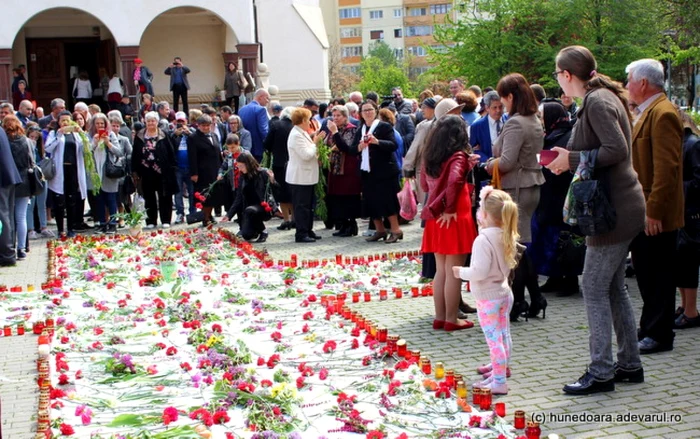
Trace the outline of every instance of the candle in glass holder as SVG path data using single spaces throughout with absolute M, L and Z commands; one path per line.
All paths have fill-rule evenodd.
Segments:
M 482 395 L 482 389 L 478 387 L 474 387 L 472 393 L 472 402 L 474 406 L 480 406 Z
M 505 403 L 503 402 L 497 402 L 495 405 L 495 413 L 500 417 L 505 417 L 506 415 L 506 410 Z
M 412 287 L 411 290 L 412 297 L 419 297 L 420 293 L 419 288 L 417 287 Z
M 454 378 L 454 371 L 450 369 L 445 372 L 445 381 L 448 387 L 453 387 L 455 383 Z
M 432 373 L 431 362 L 427 357 L 422 357 L 421 360 L 421 368 L 422 372 L 426 375 L 430 375 Z
M 406 357 L 408 351 L 407 347 L 407 343 L 406 340 L 401 339 L 399 340 L 398 340 L 396 344 L 397 350 L 397 354 L 401 357 Z
M 388 335 L 387 338 L 387 345 L 389 352 L 390 355 L 392 355 L 396 352 L 397 348 L 397 342 L 400 338 L 396 335 Z
M 370 263 L 374 261 L 374 259 L 373 255 L 369 255 L 368 258 L 368 262 Z
M 8 290 L 6 285 L 0 285 L 0 292 L 7 292 Z
M 411 355 L 410 356 L 413 361 L 417 364 L 419 363 L 421 355 L 419 350 L 414 350 L 416 351 L 411 351 Z
M 45 326 L 43 322 L 34 322 L 33 327 L 33 333 L 37 335 L 40 335 L 43 331 Z
M 351 258 L 346 256 L 344 259 L 345 266 L 346 265 L 350 265 L 351 261 Z
M 11 326 L 7 325 L 5 325 L 3 331 L 3 335 L 7 337 L 12 335 L 12 331 Z
M 520 430 L 525 429 L 526 425 L 525 416 L 525 412 L 522 410 L 516 410 L 514 413 L 514 428 Z
M 380 301 L 384 301 L 388 299 L 388 293 L 386 289 L 381 289 L 379 293 L 379 295 Z
M 357 326 L 360 330 L 364 330 L 365 328 L 365 320 L 363 317 L 359 316 L 358 315 L 356 323 L 357 325 Z
M 365 291 L 364 294 L 364 301 L 366 302 L 370 302 L 371 300 L 371 293 L 369 291 Z
M 29 292 L 34 291 L 35 288 L 33 284 L 28 284 L 27 287 L 27 291 Z
M 459 381 L 463 381 L 463 377 L 462 374 L 455 373 L 454 376 L 454 382 L 455 382 L 454 386 L 455 390 L 457 388 L 457 384 Z
M 335 257 L 335 261 L 337 265 L 342 265 L 343 260 L 342 262 L 343 257 L 342 254 L 336 254 Z
M 358 260 L 357 256 L 353 256 L 352 258 L 352 262 L 355 266 L 356 265 L 358 264 Z
M 377 340 L 382 343 L 387 342 L 388 333 L 388 329 L 385 327 L 379 327 L 377 330 Z
M 398 288 L 394 288 L 394 292 L 396 300 L 397 299 L 399 299 L 403 297 L 403 294 L 402 289 L 397 287 Z
M 541 430 L 538 423 L 534 421 L 530 421 L 527 423 L 527 427 L 525 430 L 525 436 L 529 439 L 540 439 L 541 434 Z
M 297 261 L 298 257 L 297 258 L 297 254 L 292 254 L 291 253 L 290 258 L 293 261 Z
M 359 303 L 361 294 L 360 292 L 353 292 L 352 295 L 352 302 L 355 303 Z
M 442 362 L 436 362 L 435 367 L 434 375 L 437 380 L 440 380 L 444 378 L 445 372 L 444 366 Z
M 426 297 L 430 295 L 430 287 L 427 285 L 426 285 L 421 288 L 421 296 Z
M 488 410 L 491 408 L 492 402 L 492 394 L 490 389 L 488 388 L 483 388 L 481 391 L 481 396 L 480 405 L 479 403 L 480 410 Z
M 25 333 L 25 329 L 24 324 L 20 323 L 17 327 L 17 335 L 24 335 Z
M 20 286 L 14 286 L 10 288 L 10 292 L 22 292 L 22 287 Z
M 466 384 L 461 380 L 457 382 L 457 387 L 456 389 L 457 397 L 462 399 L 466 399 L 468 395 Z

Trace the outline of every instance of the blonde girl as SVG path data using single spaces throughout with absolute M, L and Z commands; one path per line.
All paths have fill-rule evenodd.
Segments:
M 518 207 L 506 192 L 488 186 L 483 188 L 480 194 L 481 204 L 476 216 L 481 230 L 473 245 L 471 267 L 453 267 L 453 273 L 455 277 L 470 281 L 472 292 L 476 301 L 477 313 L 490 353 L 491 364 L 476 369 L 479 373 L 483 373 L 486 379 L 473 386 L 491 389 L 492 394 L 507 394 L 506 375 L 511 348 L 510 325 L 509 315 L 513 302 L 513 295 L 508 281 L 511 270 L 515 268 L 518 256 L 517 243 L 519 239 L 518 228 Z

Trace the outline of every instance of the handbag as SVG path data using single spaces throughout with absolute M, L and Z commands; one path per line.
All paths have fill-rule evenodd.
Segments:
M 240 90 L 243 91 L 248 87 L 248 82 L 242 72 L 238 71 L 238 85 Z
M 264 200 L 269 206 L 271 210 L 268 213 L 266 210 L 266 220 L 271 219 L 274 214 L 279 210 L 279 205 L 275 199 L 272 189 L 269 177 L 268 175 L 265 192 Z
M 126 176 L 127 174 L 125 161 L 124 161 L 123 157 L 119 157 L 116 161 L 112 161 L 109 156 L 105 162 L 105 167 L 104 171 L 107 178 L 118 179 Z
M 571 231 L 562 231 L 559 235 L 557 245 L 557 255 L 556 260 L 560 272 L 566 275 L 577 275 L 582 272 L 585 260 L 586 250 L 585 240 L 583 236 L 578 235 Z
M 677 249 L 679 254 L 684 258 L 690 258 L 696 261 L 700 260 L 700 213 L 696 214 L 688 215 L 685 216 L 685 226 L 679 229 L 678 234 Z
M 617 217 L 616 212 L 610 201 L 606 179 L 599 176 L 594 177 L 595 164 L 598 150 L 581 151 L 581 159 L 577 173 L 581 178 L 572 180 L 570 188 L 573 203 L 572 210 L 572 215 L 582 234 L 586 236 L 595 236 L 609 232 L 615 228 Z
M 43 176 L 46 181 L 50 181 L 55 177 L 56 173 L 56 167 L 54 162 L 51 157 L 46 156 L 39 162 L 38 166 L 41 170 Z
M 189 225 L 200 222 L 204 221 L 204 213 L 205 212 L 201 211 L 194 212 L 196 213 L 186 215 L 186 223 Z
M 34 165 L 28 169 L 30 189 L 31 196 L 36 196 L 41 194 L 45 191 L 46 185 L 46 181 L 44 178 L 41 168 L 36 165 Z

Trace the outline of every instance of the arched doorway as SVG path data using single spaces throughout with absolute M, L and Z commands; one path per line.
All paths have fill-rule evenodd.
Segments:
M 190 104 L 210 102 L 214 100 L 216 89 L 223 87 L 224 71 L 224 63 L 229 53 L 237 62 L 236 50 L 237 38 L 231 26 L 216 14 L 203 8 L 184 6 L 165 11 L 152 20 L 143 33 L 140 41 L 139 56 L 154 74 L 153 84 L 157 99 L 171 100 L 169 89 L 170 79 L 163 71 L 172 63 L 174 57 L 181 57 L 184 65 L 190 68 L 191 72 L 188 76 L 190 86 L 189 95 Z
M 14 57 L 18 64 L 26 64 L 29 87 L 38 105 L 47 108 L 53 98 L 60 97 L 71 103 L 73 78 L 81 71 L 87 72 L 96 95 L 92 98 L 95 103 L 103 104 L 101 81 L 104 76 L 114 74 L 117 70 L 115 42 L 111 32 L 103 22 L 87 12 L 71 8 L 56 8 L 43 11 L 34 16 L 26 22 L 16 37 L 13 46 Z

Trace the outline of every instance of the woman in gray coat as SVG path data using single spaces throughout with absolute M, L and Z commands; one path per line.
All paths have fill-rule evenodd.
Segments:
M 537 156 L 543 148 L 544 140 L 544 133 L 542 125 L 536 115 L 538 108 L 535 96 L 527 81 L 521 74 L 513 73 L 502 78 L 497 85 L 497 91 L 506 110 L 510 116 L 492 147 L 494 158 L 487 161 L 487 169 L 490 173 L 499 175 L 502 189 L 510 194 L 518 205 L 519 211 L 518 231 L 520 235 L 520 242 L 528 246 L 531 242 L 531 225 L 532 217 L 539 203 L 540 187 L 545 181 Z M 511 313 L 511 321 L 516 321 L 522 313 L 534 318 L 542 309 L 544 318 L 547 304 L 539 289 L 537 274 L 526 250 L 521 259 L 516 271 L 512 288 L 514 297 L 514 303 Z M 523 297 L 526 286 L 530 294 L 531 303 L 529 306 Z
M 116 233 L 116 224 L 114 218 L 117 212 L 117 196 L 119 189 L 120 178 L 111 178 L 106 175 L 106 166 L 108 160 L 115 164 L 125 165 L 123 158 L 124 152 L 116 134 L 112 130 L 107 117 L 102 113 L 97 113 L 90 120 L 89 139 L 90 137 L 97 172 L 101 180 L 101 186 L 97 201 L 97 211 L 94 218 L 100 222 L 100 232 L 105 233 Z M 105 209 L 109 210 L 109 218 L 106 217 Z
M 230 61 L 227 65 L 227 70 L 225 76 L 224 87 L 226 99 L 226 105 L 230 106 L 233 103 L 235 113 L 237 114 L 239 109 L 239 103 L 241 91 L 241 85 L 245 79 L 242 72 L 238 70 L 236 64 Z

